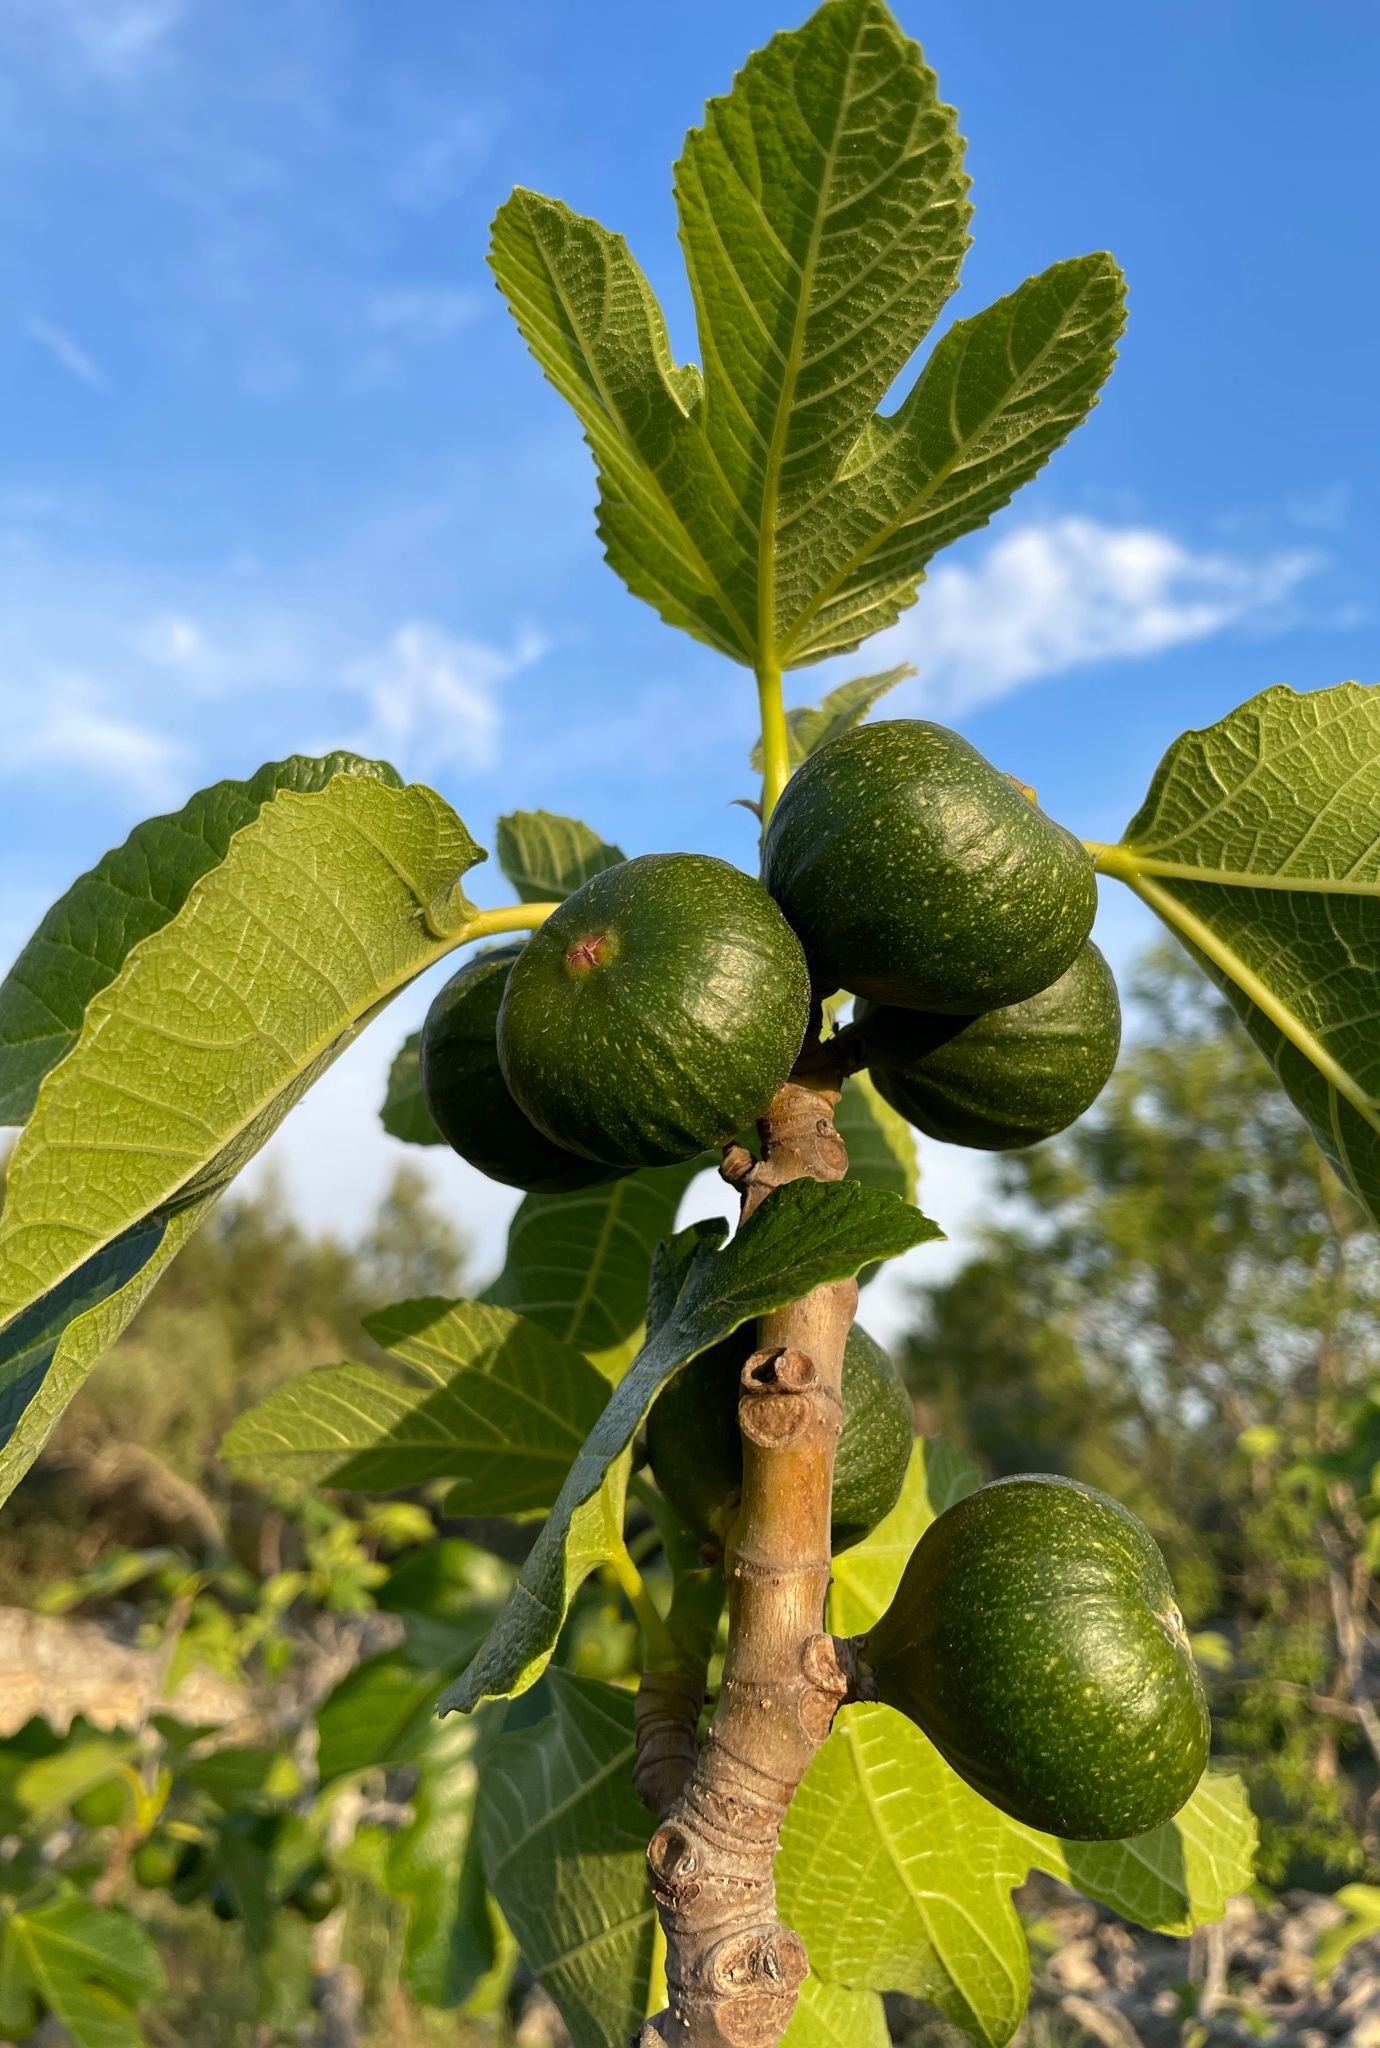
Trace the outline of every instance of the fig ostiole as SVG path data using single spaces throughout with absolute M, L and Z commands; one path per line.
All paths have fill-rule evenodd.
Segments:
M 522 1111 L 552 1142 L 591 1161 L 623 1169 L 677 1163 L 722 1145 L 762 1114 L 794 1065 L 810 1019 L 809 977 L 800 943 L 761 883 L 723 860 L 688 853 L 634 858 L 596 874 L 558 908 L 522 950 L 510 973 L 498 1018 L 497 1041 L 503 1077 Z
M 857 1648 L 864 1689 L 920 1726 L 959 1776 L 994 1805 L 1022 1823 L 1068 1840 L 1110 1840 L 1139 1835 L 1169 1820 L 1192 1794 L 1207 1764 L 1210 1726 L 1204 1691 L 1163 1558 L 1144 1524 L 1108 1496 L 1063 1478 L 1023 1476 L 994 1482 L 954 1504 L 932 1523 L 913 1552 L 891 1606 Z

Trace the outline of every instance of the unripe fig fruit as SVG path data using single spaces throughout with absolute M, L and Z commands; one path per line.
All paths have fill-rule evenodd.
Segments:
M 172 1885 L 179 1871 L 181 1846 L 174 1838 L 156 1833 L 148 1837 L 137 1846 L 132 1859 L 133 1874 L 141 1887 L 152 1890 L 167 1889 Z
M 1088 940 L 1063 975 L 1048 988 L 1020 1003 L 967 1018 L 861 1003 L 855 1021 L 871 1076 L 879 1092 L 901 1115 L 927 1135 L 954 1144 L 994 1151 L 1029 1146 L 1068 1127 L 1091 1106 L 1113 1072 L 1120 1044 L 1121 1014 L 1115 982 L 1102 953 Z
M 308 1867 L 289 1892 L 285 1903 L 310 1923 L 316 1924 L 328 1917 L 341 1902 L 342 1890 L 338 1877 L 322 1862 Z
M 861 1663 L 879 1698 L 915 1721 L 969 1786 L 1022 1823 L 1070 1840 L 1112 1840 L 1140 1834 L 1170 1819 L 1193 1793 L 1207 1763 L 1210 1729 L 1205 1697 L 1161 1553 L 1140 1521 L 1109 1497 L 1061 1477 L 1021 1476 L 984 1487 L 939 1515 L 916 1546 L 891 1606 L 860 1646 Z
M 761 883 L 721 860 L 689 853 L 635 858 L 596 874 L 566 901 L 526 945 L 511 969 L 498 1020 L 498 1050 L 504 1076 L 520 1108 L 552 1142 L 593 1160 L 624 1169 L 685 1161 L 730 1139 L 759 1116 L 792 1069 L 810 1018 L 809 980 L 799 942 Z
M 113 1777 L 86 1789 L 71 1802 L 72 1817 L 83 1826 L 95 1828 L 119 1826 L 129 1818 L 131 1807 L 129 1786 L 121 1777 Z
M 521 943 L 487 951 L 468 961 L 438 992 L 426 1016 L 418 1052 L 422 1094 L 434 1125 L 452 1149 L 492 1180 L 533 1192 L 565 1193 L 615 1178 L 619 1169 L 595 1164 L 552 1143 L 518 1107 L 501 1073 L 496 1042 L 497 1017 L 512 966 L 523 950 Z
M 762 876 L 804 945 L 814 986 L 821 995 L 843 988 L 882 1004 L 967 1015 L 1023 1001 L 1059 978 L 1091 931 L 1096 903 L 1095 871 L 1086 850 L 958 734 L 925 720 L 898 720 L 857 727 L 822 745 L 793 775 L 773 814 L 764 842 Z
M 742 1370 L 754 1347 L 751 1324 L 687 1365 L 669 1381 L 647 1415 L 646 1436 L 649 1463 L 658 1485 L 676 1514 L 703 1540 L 722 1548 L 740 1502 L 743 1468 L 738 1413 Z M 848 1335 L 842 1374 L 843 1426 L 836 1454 L 832 1508 L 832 1548 L 836 1553 L 863 1539 L 898 1501 L 914 1441 L 911 1403 L 891 1359 L 866 1331 L 855 1324 Z

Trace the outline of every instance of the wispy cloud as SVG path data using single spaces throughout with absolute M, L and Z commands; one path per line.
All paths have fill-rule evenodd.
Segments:
M 14 780 L 49 771 L 99 780 L 103 786 L 115 785 L 133 799 L 152 806 L 172 801 L 185 778 L 185 750 L 177 740 L 147 725 L 139 724 L 112 707 L 107 692 L 86 676 L 67 673 L 47 676 L 36 690 L 0 684 L 0 715 L 6 731 L 6 745 L 0 757 L 0 779 Z
M 407 772 L 433 772 L 441 767 L 470 772 L 490 769 L 497 761 L 500 720 L 497 691 L 504 682 L 541 656 L 547 644 L 538 634 L 525 634 L 509 652 L 475 640 L 456 638 L 430 623 L 415 621 L 397 628 L 383 651 L 352 664 L 346 678 L 365 700 L 368 721 L 349 744 L 366 753 L 382 753 Z
M 0 28 L 41 35 L 59 51 L 72 54 L 86 69 L 114 80 L 125 80 L 142 70 L 168 39 L 185 14 L 185 0 L 0 0 Z
M 96 390 L 107 391 L 110 387 L 109 379 L 93 358 L 65 331 L 38 315 L 30 315 L 24 323 L 24 331 L 28 338 L 46 351 L 68 374 Z
M 399 341 L 427 345 L 443 341 L 478 317 L 484 303 L 477 292 L 460 287 L 426 286 L 395 289 L 377 294 L 368 308 L 371 326 Z
M 928 708 L 956 711 L 1000 698 L 1039 679 L 1089 664 L 1133 661 L 1240 627 L 1268 630 L 1288 624 L 1287 601 L 1321 560 L 1314 552 L 1275 553 L 1256 560 L 1221 552 L 1195 552 L 1166 531 L 1148 527 L 1112 527 L 1080 517 L 1017 529 L 990 547 L 974 567 L 945 565 L 932 574 L 917 605 L 873 650 L 887 661 L 909 659 L 921 672 L 916 689 Z

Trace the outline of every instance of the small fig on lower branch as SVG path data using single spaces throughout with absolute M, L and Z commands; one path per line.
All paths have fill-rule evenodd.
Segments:
M 993 1483 L 953 1505 L 930 1526 L 913 1553 L 891 1606 L 857 1649 L 864 1688 L 917 1723 L 965 1782 L 1014 1819 L 1068 1840 L 1114 1840 L 1143 1833 L 1171 1819 L 1193 1792 L 1207 1763 L 1210 1727 L 1205 1697 L 1163 1558 L 1144 1524 L 1111 1498 L 1064 1478 L 1026 1475 Z

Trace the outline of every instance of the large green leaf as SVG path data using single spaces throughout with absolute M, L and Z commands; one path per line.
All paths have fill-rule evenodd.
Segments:
M 0 1906 L 0 2023 L 7 2032 L 27 2033 L 23 2013 L 34 2002 L 54 2017 L 79 2048 L 144 2048 L 145 2037 L 137 2021 L 137 2009 L 160 1996 L 164 1988 L 163 1970 L 150 1937 L 126 1912 L 95 1906 L 64 1883 L 44 1898 Z
M 831 490 L 801 516 L 787 540 L 781 582 L 797 594 L 780 651 L 791 665 L 846 650 L 893 621 L 912 602 L 926 566 L 936 551 L 987 522 L 1034 475 L 1090 411 L 1112 366 L 1124 319 L 1124 280 L 1111 256 L 1096 254 L 1054 265 L 981 313 L 953 324 L 932 354 L 914 390 L 895 414 L 876 419 Z
M 814 566 L 798 559 L 790 532 L 829 492 L 877 406 L 955 288 L 967 240 L 967 186 L 953 110 L 939 102 L 935 77 L 879 0 L 830 0 L 799 30 L 778 35 L 745 64 L 728 96 L 708 103 L 703 129 L 691 132 L 676 171 L 676 196 L 704 363 L 703 433 L 759 547 L 742 568 L 739 607 L 778 643 L 789 638 Z
M 200 877 L 222 861 L 233 837 L 282 791 L 319 791 L 338 773 L 366 774 L 397 786 L 400 780 L 390 767 L 342 752 L 318 758 L 296 756 L 262 766 L 249 781 L 223 781 L 195 794 L 178 813 L 145 821 L 83 876 L 49 910 L 0 985 L 0 1125 L 24 1122 L 32 1110 L 40 1081 L 75 1042 L 88 1001 L 112 981 L 132 948 L 175 916 Z
M 862 722 L 882 696 L 917 672 L 910 663 L 902 663 L 880 673 L 849 679 L 828 692 L 818 705 L 797 706 L 786 712 L 789 763 L 793 769 L 831 740 Z M 765 765 L 761 739 L 753 743 L 750 756 L 751 766 L 760 773 Z
M 462 1482 L 448 1505 L 453 1513 L 515 1515 L 549 1510 L 579 1447 L 604 1406 L 609 1383 L 584 1356 L 529 1319 L 481 1302 L 428 1299 L 393 1305 L 364 1319 L 371 1337 L 411 1370 L 408 1383 L 360 1363 L 323 1367 L 288 1381 L 237 1420 L 221 1444 L 221 1456 L 237 1469 L 257 1477 L 278 1476 L 365 1490 L 393 1490 L 448 1476 Z
M 684 1191 L 708 1161 L 693 1161 L 683 1165 L 645 1170 L 620 1180 L 564 1195 L 526 1195 L 513 1218 L 503 1270 L 486 1292 L 485 1299 L 522 1313 L 589 1356 L 609 1378 L 616 1380 L 638 1348 L 644 1320 L 652 1261 L 657 1245 L 673 1225 Z
M 702 1238 L 687 1265 L 677 1301 L 614 1391 L 575 1461 L 499 1620 L 473 1664 L 443 1698 L 442 1710 L 470 1710 L 485 1696 L 510 1697 L 535 1681 L 549 1660 L 575 1587 L 598 1557 L 605 1527 L 606 1476 L 617 1471 L 658 1390 L 676 1369 L 750 1320 L 796 1299 L 822 1283 L 850 1278 L 863 1266 L 941 1236 L 935 1225 L 897 1198 L 851 1183 L 828 1185 L 799 1180 L 773 1192 L 721 1251 Z
M 876 1993 L 851 1991 L 811 1976 L 801 1986 L 796 2011 L 782 2039 L 782 2048 L 890 2048 L 891 2038 L 881 1998 Z
M 599 526 L 612 567 L 669 621 L 748 664 L 794 666 L 855 645 L 908 604 L 935 548 L 990 518 L 1086 414 L 1109 367 L 1121 317 L 1119 273 L 1104 256 L 1059 266 L 942 339 L 912 395 L 888 418 L 875 410 L 935 321 L 957 281 L 969 218 L 960 138 L 923 57 L 879 0 L 827 0 L 800 29 L 779 35 L 747 62 L 728 96 L 711 101 L 676 166 L 676 198 L 705 369 L 675 366 L 657 301 L 622 239 L 552 200 L 519 190 L 497 215 L 491 262 L 532 353 L 580 417 L 600 470 Z
M 963 1783 L 916 1727 L 888 1707 L 863 1705 L 844 1709 L 788 1811 L 777 1869 L 781 1912 L 802 1936 L 821 1977 L 855 1989 L 897 1989 L 927 2000 L 983 2042 L 1006 2043 L 1019 2023 L 1028 2001 L 1029 1963 L 1026 1936 L 1009 1894 L 1036 1865 L 1144 1924 L 1175 1934 L 1220 1917 L 1229 1896 L 1250 1884 L 1256 1834 L 1238 1780 L 1209 1777 L 1176 1820 L 1130 1843 L 1081 1845 L 1062 1843 L 1014 1824 Z
M 1266 690 L 1211 727 L 1187 733 L 1172 745 L 1119 846 L 1094 848 L 1099 869 L 1124 881 L 1160 916 L 1212 977 L 1273 1067 L 1324 1151 L 1375 1218 L 1380 1218 L 1380 1041 L 1373 1027 L 1380 943 L 1380 689 L 1350 683 L 1302 696 L 1283 686 Z
M 380 1114 L 385 1131 L 401 1141 L 422 1145 L 444 1145 L 445 1141 L 432 1121 L 422 1093 L 419 1064 L 420 1030 L 409 1035 L 395 1056 L 389 1071 L 384 1102 Z
M 36 1107 L 11 1160 L 0 1230 L 0 1412 L 8 1436 L 0 1455 L 0 1495 L 8 1493 L 36 1453 L 66 1399 L 139 1304 L 152 1278 L 217 1195 L 369 1018 L 418 973 L 463 939 L 470 910 L 458 881 L 480 852 L 450 808 L 430 790 L 341 773 L 316 794 L 281 793 L 233 837 L 223 861 L 200 878 L 175 917 L 132 949 L 115 979 L 89 1001 L 77 1044 L 41 1085 Z
M 926 1999 L 983 2042 L 1006 2043 L 1025 2010 L 1028 1992 L 1028 1946 L 1010 1895 L 1032 1867 L 1044 1868 L 1128 1917 L 1169 1933 L 1219 1917 L 1229 1896 L 1250 1883 L 1256 1835 L 1242 1789 L 1235 1779 L 1208 1777 L 1176 1821 L 1128 1843 L 1067 1844 L 1012 1822 L 962 1782 L 918 1729 L 887 1707 L 847 1708 L 812 1766 L 787 1816 L 777 1873 L 783 1916 L 799 1930 L 822 1979 L 857 1990 L 901 1990 Z M 836 1560 L 828 1624 L 838 1634 L 863 1633 L 888 1605 L 914 1544 L 936 1515 L 977 1484 L 972 1463 L 934 1440 L 918 1442 L 900 1503 L 865 1542 Z
M 596 873 L 621 862 L 626 858 L 617 846 L 607 842 L 582 822 L 544 811 L 518 812 L 499 818 L 496 836 L 496 855 L 500 866 L 523 902 L 561 901 Z
M 533 1727 L 501 1736 L 486 1759 L 477 1819 L 486 1877 L 527 1961 L 560 2009 L 576 2048 L 606 2048 L 631 2039 L 647 2016 L 654 1947 L 655 1914 L 647 1887 L 645 1857 L 650 1820 L 632 1789 L 633 1695 L 553 1668 L 548 1678 L 552 1711 Z

